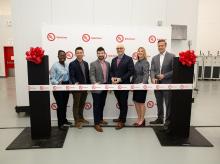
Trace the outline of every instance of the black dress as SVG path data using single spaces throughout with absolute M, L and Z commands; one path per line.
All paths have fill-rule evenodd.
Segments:
M 141 59 L 143 60 L 138 60 L 135 64 L 135 70 L 134 75 L 132 81 L 132 83 L 136 84 L 141 83 L 147 84 L 148 83 L 149 73 L 149 62 L 145 59 Z M 134 90 L 133 93 L 133 101 L 140 103 L 145 103 L 147 94 L 147 91 L 145 90 Z

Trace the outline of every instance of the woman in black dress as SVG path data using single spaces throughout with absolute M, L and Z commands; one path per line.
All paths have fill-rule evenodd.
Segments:
M 148 83 L 149 73 L 149 63 L 147 60 L 147 56 L 146 51 L 144 47 L 139 47 L 138 49 L 137 56 L 138 60 L 135 64 L 135 70 L 134 75 L 132 81 L 133 84 L 146 84 Z M 145 126 L 145 111 L 146 109 L 145 104 L 147 93 L 147 91 L 145 90 L 134 90 L 133 93 L 133 99 L 138 117 L 134 125 L 138 127 Z

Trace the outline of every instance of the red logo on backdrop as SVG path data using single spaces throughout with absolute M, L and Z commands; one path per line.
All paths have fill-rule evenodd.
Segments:
M 74 55 L 73 52 L 69 51 L 67 52 L 66 53 L 66 58 L 68 59 L 72 59 Z
M 137 52 L 135 52 L 132 54 L 132 58 L 135 60 L 137 60 L 138 59 Z
M 49 41 L 54 41 L 56 37 L 54 33 L 48 33 L 47 38 Z
M 57 110 L 57 104 L 56 103 L 52 103 L 51 106 L 52 111 L 53 110 Z
M 82 40 L 85 42 L 89 42 L 90 40 L 90 35 L 88 34 L 83 34 L 82 36 Z
M 150 108 L 152 108 L 154 106 L 154 102 L 152 101 L 148 101 L 147 103 L 147 107 Z
M 150 43 L 155 43 L 156 41 L 156 37 L 153 35 L 151 35 L 151 37 L 150 35 L 148 39 Z
M 120 34 L 116 36 L 116 40 L 118 43 L 122 43 L 124 40 L 124 36 Z
M 84 107 L 86 110 L 90 110 L 92 108 L 92 104 L 90 102 L 86 102 Z

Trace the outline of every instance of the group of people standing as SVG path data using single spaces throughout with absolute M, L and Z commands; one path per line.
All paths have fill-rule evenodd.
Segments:
M 50 80 L 52 85 L 73 84 L 142 84 L 147 84 L 150 76 L 152 84 L 164 84 L 172 83 L 172 76 L 173 66 L 172 64 L 174 55 L 166 51 L 167 42 L 162 39 L 157 42 L 159 52 L 160 53 L 152 58 L 151 68 L 146 56 L 148 56 L 144 47 L 139 47 L 137 53 L 137 61 L 134 65 L 132 58 L 125 54 L 125 48 L 123 44 L 117 45 L 116 49 L 118 56 L 112 59 L 111 64 L 105 60 L 106 53 L 104 47 L 99 47 L 97 50 L 97 60 L 89 64 L 83 60 L 84 55 L 84 51 L 82 47 L 77 47 L 75 50 L 76 59 L 68 65 L 65 61 L 66 59 L 66 55 L 64 51 L 60 50 L 58 52 L 58 62 L 54 63 L 50 71 Z M 94 123 L 94 128 L 99 132 L 103 132 L 102 126 L 108 124 L 108 122 L 102 118 L 108 91 L 98 90 L 100 91 L 92 91 Z M 170 106 L 171 92 L 167 90 L 155 90 L 155 94 L 158 110 L 158 118 L 155 120 L 150 122 L 150 124 L 164 124 L 164 109 L 163 105 L 165 99 L 166 111 L 166 115 L 164 127 L 166 128 L 169 123 L 170 111 Z M 76 127 L 80 129 L 85 125 L 89 123 L 83 116 L 83 111 L 87 97 L 87 91 L 72 91 L 73 99 L 73 115 Z M 65 129 L 65 126 L 70 126 L 73 124 L 66 119 L 66 111 L 69 95 L 69 91 L 52 91 L 57 104 L 57 110 L 58 126 L 60 130 Z M 113 90 L 118 103 L 120 111 L 119 117 L 112 120 L 117 123 L 115 128 L 118 130 L 123 128 L 125 125 L 128 109 L 128 100 L 129 90 Z M 147 94 L 147 90 L 133 90 L 133 99 L 137 113 L 137 119 L 133 125 L 137 127 L 145 126 L 145 114 L 146 108 L 145 103 Z

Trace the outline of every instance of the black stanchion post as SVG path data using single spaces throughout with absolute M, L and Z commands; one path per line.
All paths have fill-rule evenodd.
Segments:
M 31 135 L 32 139 L 40 139 L 49 138 L 51 133 L 51 126 L 50 105 L 50 95 L 49 91 L 36 91 L 34 92 L 30 91 L 29 93 L 30 111 L 31 131 Z M 29 61 L 27 62 L 28 66 L 28 81 L 29 85 L 48 85 L 49 83 L 49 69 L 48 56 L 44 56 L 42 60 L 42 63 L 38 64 Z
M 185 138 L 189 136 L 190 128 L 191 115 L 192 101 L 192 90 L 177 90 L 173 90 L 172 92 L 171 111 L 171 115 L 169 129 L 172 135 L 174 135 Z M 175 59 L 174 57 L 173 70 L 173 83 L 175 84 L 193 84 L 194 66 L 193 64 L 191 67 L 184 66 L 179 62 L 179 58 L 177 56 Z M 182 87 L 184 89 L 184 85 Z
M 179 61 L 179 57 L 175 57 L 174 59 L 173 66 L 173 84 L 183 84 L 182 88 L 183 90 L 173 90 L 172 92 L 171 105 L 171 110 L 170 123 L 167 130 L 162 129 L 164 128 L 158 127 L 154 127 L 154 130 L 162 146 L 185 146 L 212 147 L 213 145 L 196 130 L 195 127 L 190 127 L 191 116 L 192 102 L 192 90 L 184 90 L 184 83 L 185 84 L 192 84 L 193 82 L 194 70 L 194 64 L 190 67 L 184 66 Z

